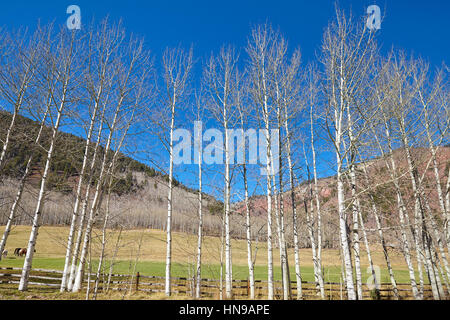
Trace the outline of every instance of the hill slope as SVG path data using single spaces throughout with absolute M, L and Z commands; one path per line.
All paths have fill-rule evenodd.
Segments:
M 167 210 L 167 175 L 160 172 L 121 153 L 117 162 L 116 177 L 113 186 L 113 191 L 111 207 L 113 218 L 111 222 L 112 227 L 121 225 L 127 228 L 144 227 L 150 227 L 160 229 L 164 229 Z M 0 173 L 0 225 L 5 223 L 10 204 L 14 198 L 19 180 L 25 169 L 27 161 L 31 152 L 35 152 L 32 165 L 32 172 L 27 182 L 27 188 L 22 202 L 20 215 L 17 219 L 16 224 L 29 224 L 34 207 L 36 194 L 46 157 L 46 151 L 52 128 L 45 128 L 42 138 L 43 146 L 32 151 L 33 142 L 39 129 L 39 123 L 25 117 L 19 116 L 8 149 L 6 162 Z M 85 144 L 85 140 L 70 133 L 60 132 L 57 140 L 49 177 L 47 199 L 43 212 L 43 224 L 50 224 L 63 225 L 69 223 L 75 190 L 78 183 L 78 174 L 81 170 Z M 197 191 L 189 188 L 174 180 L 174 200 L 174 230 L 194 231 L 192 220 L 196 216 L 197 208 Z M 0 138 L 3 142 L 11 119 L 11 114 L 0 110 Z M 204 194 L 204 211 L 208 216 L 210 211 L 217 212 L 218 202 L 211 196 Z M 94 176 L 99 173 L 95 171 Z
M 395 191 L 383 158 L 377 158 L 364 163 L 369 175 L 370 186 L 366 183 L 363 173 L 362 164 L 357 165 L 356 170 L 357 174 L 358 192 L 362 192 L 361 199 L 362 212 L 369 239 L 377 241 L 376 225 L 368 195 L 369 189 L 375 199 L 381 218 L 384 227 L 399 225 Z M 318 179 L 319 198 L 321 206 L 323 233 L 323 243 L 325 247 L 337 248 L 339 244 L 339 230 L 337 224 L 337 193 L 336 176 Z M 433 169 L 429 161 L 431 157 L 430 151 L 425 148 L 414 148 L 413 153 L 413 159 L 420 177 L 424 174 L 424 189 L 426 197 L 438 223 L 442 223 L 442 216 L 439 209 L 435 178 Z M 299 223 L 300 242 L 302 246 L 310 246 L 308 231 L 306 225 L 305 202 L 310 211 L 310 185 L 306 182 L 295 188 L 295 198 Z M 397 164 L 398 174 L 405 203 L 409 213 L 413 212 L 415 202 L 409 177 L 407 162 L 403 149 L 396 149 L 394 153 L 394 158 Z M 442 189 L 445 190 L 450 164 L 450 146 L 441 146 L 437 153 L 437 160 L 440 176 Z M 265 196 L 253 196 L 250 201 L 252 215 L 263 217 L 267 215 L 267 201 Z M 292 214 L 290 196 L 290 192 L 284 192 L 284 198 L 285 218 L 288 241 L 292 246 Z M 385 231 L 388 241 L 393 241 L 387 245 L 394 247 L 398 246 L 397 241 L 400 237 L 397 229 L 393 228 Z M 345 188 L 347 204 L 351 198 L 350 186 L 347 182 Z M 245 203 L 237 203 L 234 208 L 239 212 L 245 212 Z

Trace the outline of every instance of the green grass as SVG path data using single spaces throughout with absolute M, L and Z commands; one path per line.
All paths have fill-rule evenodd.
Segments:
M 143 261 L 137 263 L 136 271 L 142 275 L 165 276 L 165 262 Z M 64 258 L 45 258 L 37 257 L 33 259 L 33 268 L 49 269 L 56 270 L 62 270 L 64 265 Z M 134 267 L 134 261 L 121 260 L 116 262 L 113 269 L 113 273 L 124 274 L 131 274 Z M 220 265 L 208 265 L 202 265 L 202 277 L 205 278 L 219 279 L 220 275 Z M 340 282 L 340 267 L 324 267 L 325 282 Z M 175 277 L 189 277 L 189 264 L 172 263 L 172 275 Z M 22 268 L 24 258 L 9 257 L 0 261 L 0 267 L 17 267 Z M 233 265 L 233 279 L 246 279 L 248 276 L 248 267 L 244 265 Z M 312 282 L 314 279 L 313 267 L 307 266 L 301 266 L 302 280 Z M 255 265 L 255 279 L 260 280 L 267 280 L 267 266 Z M 394 270 L 397 283 L 409 283 L 409 276 L 407 270 Z M 381 282 L 386 284 L 390 282 L 387 270 L 381 269 Z M 281 271 L 280 267 L 274 266 L 274 276 L 275 280 L 281 280 Z M 362 274 L 363 280 L 365 283 L 370 275 L 365 272 L 368 267 L 362 267 Z M 295 282 L 295 275 L 294 266 L 291 264 L 291 280 Z M 93 272 L 97 270 L 97 261 L 93 261 L 92 266 Z M 109 265 L 105 264 L 106 271 L 109 271 Z M 191 274 L 193 269 L 191 265 Z

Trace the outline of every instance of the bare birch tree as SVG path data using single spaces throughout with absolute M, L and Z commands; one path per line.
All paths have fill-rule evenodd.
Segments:
M 170 296 L 172 292 L 171 279 L 172 257 L 172 226 L 173 204 L 174 170 L 174 134 L 178 121 L 177 115 L 183 109 L 183 105 L 186 101 L 189 95 L 189 81 L 194 63 L 193 58 L 193 50 L 185 51 L 182 47 L 172 48 L 173 49 L 166 48 L 163 54 L 162 61 L 162 72 L 163 88 L 160 95 L 160 103 L 150 111 L 149 120 L 148 131 L 156 136 L 169 156 L 168 182 L 166 238 L 165 295 Z
M 380 126 L 379 130 L 374 129 L 378 122 L 371 125 L 371 130 L 377 146 L 384 159 L 386 167 L 392 182 L 395 188 L 396 201 L 400 225 L 400 229 L 402 240 L 402 250 L 408 269 L 412 292 L 415 299 L 420 299 L 422 298 L 417 286 L 415 272 L 412 260 L 410 240 L 407 231 L 407 227 L 409 224 L 409 220 L 400 186 L 399 175 L 396 162 L 393 155 L 393 148 L 390 128 L 387 115 L 385 110 L 389 100 L 389 82 L 385 75 L 387 72 L 386 68 L 389 68 L 389 59 L 384 65 L 378 68 L 379 72 L 383 69 L 383 76 L 379 77 L 376 86 L 376 95 L 375 102 L 381 110 L 380 115 Z M 385 140 L 385 146 L 381 143 Z M 420 262 L 417 267 L 420 268 Z
M 107 123 L 109 131 L 104 149 L 103 159 L 101 164 L 93 198 L 91 203 L 78 266 L 74 283 L 72 289 L 73 293 L 79 291 L 81 287 L 86 256 L 93 225 L 97 216 L 102 202 L 106 179 L 120 153 L 121 149 L 125 142 L 131 126 L 141 113 L 147 102 L 146 98 L 150 93 L 145 91 L 149 90 L 148 83 L 151 72 L 151 62 L 149 53 L 144 47 L 143 40 L 131 38 L 126 46 L 120 60 L 115 61 L 115 68 L 118 68 L 117 77 L 114 87 L 115 101 L 115 105 L 114 110 L 111 114 L 111 118 Z
M 24 98 L 28 87 L 37 86 L 37 81 L 33 81 L 34 73 L 37 73 L 37 62 L 39 58 L 37 51 L 40 50 L 42 39 L 37 38 L 35 34 L 28 44 L 20 43 L 11 43 L 10 49 L 20 56 L 19 60 L 23 63 L 22 67 L 26 67 L 26 70 L 14 70 L 14 77 L 26 72 L 21 81 L 22 88 L 19 91 L 10 125 L 8 129 L 2 152 L 3 157 L 6 155 L 10 135 L 14 126 L 15 120 L 23 104 L 28 108 L 32 108 L 34 103 L 39 106 L 42 102 L 35 97 Z M 21 200 L 25 186 L 25 184 L 30 172 L 33 159 L 35 155 L 35 148 L 39 145 L 43 129 L 45 128 L 47 118 L 49 111 L 48 105 L 44 110 L 39 110 L 39 107 L 34 107 L 34 115 L 41 118 L 41 122 L 38 133 L 35 139 L 26 163 L 25 169 L 20 180 L 18 189 L 12 205 L 10 209 L 7 221 L 0 245 L 0 252 L 2 252 L 5 248 L 9 234 Z M 1 92 L 6 94 L 1 96 L 6 96 L 7 102 L 17 86 L 10 81 L 13 76 L 11 70 L 8 71 L 10 78 L 3 73 L 11 67 L 2 67 L 1 71 L 3 82 Z M 10 60 L 9 65 L 17 65 L 20 69 L 21 64 Z M 39 34 L 45 37 L 45 31 L 40 28 Z M 11 90 L 7 89 L 8 86 L 12 86 Z M 32 74 L 27 76 L 27 72 Z M 0 171 L 2 166 L 0 163 Z
M 223 128 L 224 134 L 223 148 L 225 161 L 224 166 L 224 208 L 225 256 L 225 283 L 226 299 L 232 299 L 232 271 L 230 218 L 231 208 L 231 164 L 234 163 L 234 151 L 230 150 L 233 145 L 233 137 L 230 137 L 230 129 L 233 128 L 237 119 L 237 111 L 234 107 L 236 100 L 236 92 L 240 80 L 236 78 L 237 68 L 238 56 L 232 47 L 222 47 L 217 57 L 212 56 L 209 60 L 205 68 L 204 75 L 206 87 L 210 103 L 208 104 L 211 112 Z
M 315 139 L 315 121 L 320 115 L 317 107 L 318 101 L 318 91 L 319 87 L 317 74 L 312 65 L 308 70 L 306 86 L 306 100 L 309 105 L 310 137 L 312 161 L 312 166 L 314 185 L 312 193 L 312 199 L 314 197 L 316 217 L 316 227 L 315 232 L 317 235 L 317 244 L 314 235 L 311 236 L 312 241 L 311 242 L 313 258 L 313 262 L 316 284 L 318 286 L 321 298 L 325 299 L 324 282 L 322 271 L 322 260 L 321 256 L 322 248 L 322 214 L 319 195 L 316 154 Z M 313 208 L 311 205 L 311 213 L 313 212 Z
M 347 18 L 343 12 L 336 8 L 336 21 L 331 23 L 325 32 L 322 47 L 322 60 L 325 70 L 324 89 L 328 102 L 326 114 L 326 125 L 328 136 L 332 142 L 336 156 L 337 185 L 340 240 L 345 269 L 345 283 L 349 300 L 354 300 L 360 297 L 362 292 L 362 287 L 359 257 L 358 215 L 355 200 L 355 192 L 352 192 L 351 204 L 352 210 L 352 217 L 353 243 L 355 254 L 356 280 L 356 292 L 353 280 L 353 269 L 350 250 L 348 244 L 349 237 L 348 233 L 344 178 L 347 169 L 353 177 L 355 159 L 353 156 L 358 135 L 354 133 L 352 123 L 356 121 L 352 116 L 354 107 L 352 106 L 366 87 L 367 71 L 374 54 L 374 33 L 369 31 L 364 24 L 354 22 L 351 16 Z M 351 161 L 345 162 L 348 154 Z
M 248 159 L 247 158 L 246 146 L 248 145 L 245 136 L 244 136 L 241 144 L 241 148 L 243 156 L 241 168 L 242 170 L 242 176 L 244 187 L 244 191 L 245 219 L 246 240 L 247 252 L 247 262 L 249 275 L 250 299 L 255 299 L 255 279 L 254 270 L 253 253 L 251 221 L 251 211 L 249 193 L 248 172 L 249 170 L 247 164 Z M 248 85 L 247 80 L 249 79 L 243 78 L 243 85 L 237 88 L 236 105 L 239 115 L 240 128 L 243 134 L 248 129 L 251 111 L 253 110 L 251 107 L 246 105 L 248 98 Z M 235 77 L 241 77 L 238 73 Z
M 270 104 L 271 90 L 269 81 L 270 77 L 270 56 L 272 48 L 278 36 L 269 25 L 264 25 L 253 28 L 251 35 L 248 41 L 247 50 L 250 60 L 249 65 L 250 87 L 252 100 L 262 116 L 265 136 L 266 162 L 265 168 L 267 191 L 266 195 L 267 201 L 267 234 L 268 274 L 268 300 L 274 299 L 274 276 L 273 272 L 272 213 L 272 205 L 273 187 L 272 183 L 273 167 L 272 145 L 275 141 L 271 141 L 270 128 L 273 121 L 272 117 L 273 108 Z
M 6 47 L 6 52 L 3 52 L 2 63 L 0 70 L 0 92 L 1 100 L 9 105 L 8 109 L 12 110 L 12 115 L 3 144 L 0 155 L 0 170 L 3 168 L 8 148 L 15 125 L 18 117 L 24 104 L 30 99 L 30 95 L 36 85 L 36 78 L 38 71 L 38 64 L 41 57 L 40 52 L 43 48 L 42 42 L 45 41 L 46 30 L 39 26 L 37 31 L 29 36 L 24 32 L 19 32 L 12 34 L 5 34 L 3 46 Z
M 76 56 L 80 49 L 80 44 L 75 31 L 69 33 L 63 27 L 56 37 L 56 42 L 48 38 L 45 50 L 45 57 L 43 63 L 41 74 L 42 78 L 42 90 L 49 93 L 49 98 L 46 103 L 51 106 L 52 134 L 40 186 L 39 194 L 33 219 L 33 223 L 27 248 L 27 252 L 19 285 L 19 291 L 26 291 L 28 287 L 28 282 L 37 240 L 44 200 L 50 168 L 56 141 L 64 112 L 73 97 L 71 96 L 75 90 L 76 86 L 76 75 L 78 77 Z
M 110 82 L 109 78 L 113 72 L 111 65 L 120 42 L 124 40 L 123 30 L 119 26 L 111 28 L 106 20 L 102 22 L 99 30 L 95 30 L 92 26 L 88 34 L 88 44 L 86 60 L 87 64 L 86 69 L 86 90 L 88 93 L 88 97 L 92 102 L 89 109 L 89 121 L 81 170 L 79 174 L 78 184 L 76 192 L 67 244 L 64 268 L 60 289 L 62 293 L 66 289 L 69 272 L 70 260 L 73 247 L 73 242 L 82 194 L 82 189 L 86 172 L 88 168 L 91 145 L 95 127 L 98 122 L 98 117 L 101 111 L 101 105 L 104 92 Z

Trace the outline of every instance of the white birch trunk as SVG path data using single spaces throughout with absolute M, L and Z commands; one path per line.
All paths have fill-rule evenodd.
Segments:
M 313 166 L 314 190 L 314 195 L 316 207 L 317 219 L 317 247 L 316 258 L 318 270 L 317 271 L 317 275 L 319 283 L 319 287 L 321 298 L 323 299 L 325 298 L 324 283 L 322 268 L 321 256 L 322 248 L 322 234 L 321 211 L 319 195 L 318 184 L 317 172 L 316 159 L 316 155 L 314 143 L 314 131 L 312 115 L 312 105 L 311 108 L 311 119 L 310 117 L 311 125 L 311 146 Z
M 64 60 L 63 70 L 58 70 L 61 74 L 56 76 L 55 69 L 48 70 L 50 74 L 50 77 L 55 77 L 58 81 L 60 75 L 63 80 L 61 90 L 61 99 L 56 107 L 57 111 L 57 117 L 52 129 L 52 135 L 43 174 L 41 181 L 38 197 L 34 214 L 33 221 L 27 248 L 27 252 L 22 270 L 22 273 L 18 289 L 21 291 L 27 291 L 29 279 L 39 229 L 47 181 L 50 170 L 51 162 L 55 146 L 58 131 L 65 106 L 67 96 L 69 89 L 69 81 L 71 77 L 73 59 L 74 39 L 72 36 L 69 47 L 70 47 Z M 55 103 L 53 88 L 53 84 L 49 85 L 48 92 L 52 99 L 48 99 L 47 104 L 47 108 L 50 108 L 51 103 Z M 61 49 L 60 55 L 66 54 L 62 48 Z M 55 65 L 52 61 L 51 68 L 55 68 Z M 49 57 L 51 61 L 53 57 Z
M 84 269 L 86 261 L 86 257 L 88 253 L 88 250 L 90 242 L 90 237 L 95 216 L 99 207 L 100 199 L 101 196 L 99 187 L 101 184 L 99 179 L 95 195 L 91 205 L 90 212 L 89 216 L 87 221 L 86 228 L 83 239 L 83 243 L 80 256 L 72 289 L 72 292 L 77 292 L 81 290 L 83 281 Z
M 98 153 L 100 146 L 101 138 L 103 130 L 103 125 L 106 108 L 104 105 L 101 117 L 99 123 L 100 123 L 99 128 L 97 134 L 97 140 L 92 157 L 90 166 L 89 175 L 89 179 L 86 185 L 85 195 L 83 200 L 82 207 L 79 224 L 77 237 L 72 254 L 72 258 L 67 286 L 67 291 L 72 291 L 73 287 L 73 284 L 75 280 L 78 260 L 81 244 L 83 237 L 83 231 L 85 227 L 86 216 L 89 203 L 92 182 L 93 180 L 93 174 L 97 158 Z
M 65 260 L 61 283 L 60 292 L 64 292 L 66 290 L 69 273 L 69 268 L 70 258 L 72 251 L 74 233 L 75 235 L 76 221 L 78 216 L 79 206 L 80 206 L 83 181 L 88 160 L 89 152 L 90 145 L 95 123 L 97 117 L 98 105 L 98 100 L 101 94 L 101 88 L 100 90 L 96 101 L 91 119 L 85 146 L 83 161 L 81 171 L 79 175 L 79 179 L 76 193 L 76 197 L 72 213 L 72 217 L 69 232 L 66 251 Z
M 253 254 L 252 253 L 252 247 L 251 226 L 250 205 L 249 201 L 248 188 L 247 174 L 246 157 L 245 146 L 246 148 L 245 136 L 243 140 L 242 149 L 244 150 L 243 155 L 243 173 L 244 189 L 244 193 L 246 224 L 246 231 L 247 253 L 247 261 L 249 272 L 250 299 L 255 299 L 255 286 L 254 269 L 254 265 L 252 259 Z M 242 130 L 244 130 L 244 121 L 242 112 L 240 112 L 240 117 Z
M 251 223 L 250 206 L 248 188 L 247 167 L 246 163 L 247 159 L 245 149 L 246 151 L 246 141 L 244 136 L 241 147 L 243 151 L 243 158 L 242 171 L 244 186 L 245 217 L 246 221 L 245 223 L 246 231 L 247 257 L 247 262 L 249 273 L 249 279 L 250 299 L 255 299 L 255 285 L 254 268 L 254 264 L 252 260 L 253 255 L 252 250 L 252 242 Z M 241 125 L 242 132 L 244 132 L 245 127 L 244 122 L 244 115 L 242 111 L 242 106 L 239 99 L 238 102 L 238 108 Z
M 83 241 L 83 246 L 81 252 L 80 259 L 72 291 L 76 292 L 80 290 L 83 282 L 83 273 L 87 251 L 89 245 L 91 240 L 91 236 L 92 228 L 102 202 L 103 194 L 103 187 L 107 173 L 112 171 L 114 165 L 130 126 L 134 118 L 134 110 L 132 113 L 124 130 L 114 153 L 112 159 L 107 168 L 107 160 L 109 152 L 111 148 L 112 139 L 115 131 L 119 113 L 124 97 L 122 96 L 118 104 L 105 149 L 105 153 L 101 167 L 94 197 L 91 206 Z
M 21 83 L 18 93 L 17 99 L 14 104 L 14 111 L 12 115 L 11 121 L 7 131 L 5 139 L 0 156 L 0 171 L 4 165 L 4 161 L 6 157 L 6 153 L 8 148 L 12 132 L 14 128 L 16 120 L 22 106 L 23 102 L 24 95 L 28 87 L 28 83 L 30 80 L 28 77 L 30 70 L 28 68 Z
M 17 107 L 16 107 L 12 116 L 12 118 L 9 126 L 7 131 L 5 141 L 3 145 L 1 154 L 0 155 L 0 170 L 3 166 L 3 163 L 5 159 L 6 155 L 6 153 L 9 143 L 11 134 L 13 130 L 15 123 L 18 111 Z
M 273 250 L 272 245 L 273 247 L 272 240 L 272 201 L 271 186 L 270 177 L 268 174 L 267 179 L 267 212 L 268 210 L 267 217 L 267 238 L 268 270 L 268 299 L 272 301 L 274 297 L 273 276 Z M 270 170 L 270 166 L 268 166 L 268 170 Z
M 272 231 L 272 187 L 271 183 L 272 165 L 271 142 L 270 135 L 270 122 L 268 104 L 268 98 L 266 84 L 266 80 L 265 71 L 263 68 L 262 72 L 263 94 L 263 117 L 265 128 L 266 150 L 266 171 L 267 193 L 267 243 L 268 265 L 268 299 L 272 301 L 274 297 L 273 272 L 273 254 Z
M 281 120 L 281 110 L 279 109 L 277 110 L 278 116 L 278 128 L 279 132 L 278 139 L 278 144 L 279 152 L 278 150 L 279 162 L 279 170 L 278 174 L 279 178 L 279 184 L 280 188 L 279 193 L 280 197 L 279 214 L 280 253 L 282 271 L 283 291 L 283 299 L 288 301 L 291 297 L 291 286 L 289 268 L 285 235 L 284 208 L 284 195 L 283 197 L 284 189 L 282 173 L 283 172 L 282 151 L 281 130 L 282 125 Z
M 176 98 L 174 93 L 172 102 L 171 111 L 170 137 L 169 146 L 169 174 L 168 197 L 167 224 L 166 227 L 166 258 L 165 281 L 165 292 L 166 296 L 171 296 L 171 276 L 172 242 L 172 209 L 173 179 L 173 134 L 175 122 L 175 112 Z
M 420 193 L 415 174 L 415 167 L 411 156 L 409 144 L 405 127 L 404 118 L 402 117 L 399 121 L 399 125 L 400 125 L 402 142 L 405 149 L 408 166 L 408 171 L 410 175 L 411 183 L 415 201 L 414 230 L 416 242 L 416 245 L 421 255 L 420 250 L 425 252 L 424 262 L 426 263 L 426 268 L 430 281 L 434 298 L 439 300 L 439 294 L 437 285 L 437 281 L 432 262 L 430 250 L 428 241 L 424 241 L 428 238 L 427 230 L 424 219 L 424 210 Z
M 20 181 L 16 196 L 10 210 L 10 215 L 9 213 L 8 219 L 0 244 L 0 254 L 4 251 L 10 231 L 11 231 L 13 221 L 17 212 L 23 193 L 26 181 L 29 175 L 31 167 L 31 164 L 33 160 L 34 154 L 31 154 L 28 159 L 26 167 L 22 177 Z M 48 107 L 43 116 L 38 134 L 35 140 L 35 145 L 39 144 L 42 132 L 45 126 L 45 122 L 49 112 Z M 0 261 L 1 259 L 3 255 L 0 255 Z
M 342 90 L 343 86 L 343 79 L 341 76 L 340 85 L 340 108 L 336 106 L 334 120 L 336 126 L 335 137 L 335 141 L 337 169 L 337 189 L 338 205 L 339 221 L 340 239 L 342 250 L 342 254 L 345 271 L 345 277 L 344 279 L 347 291 L 347 296 L 349 300 L 356 300 L 356 295 L 353 280 L 353 270 L 348 240 L 347 227 L 347 215 L 345 211 L 345 194 L 343 176 L 343 166 L 341 157 L 342 149 L 342 132 L 344 97 Z M 342 69 L 341 74 L 342 76 Z
M 81 251 L 80 258 L 72 290 L 72 292 L 78 292 L 81 288 L 83 280 L 83 272 L 89 243 L 93 225 L 95 219 L 101 204 L 102 190 L 107 170 L 108 157 L 111 147 L 113 136 L 115 132 L 120 110 L 125 96 L 122 95 L 119 100 L 116 109 L 105 148 L 104 155 L 95 192 L 90 209 L 83 241 L 83 245 Z M 114 153 L 113 158 L 109 166 L 111 167 L 114 163 L 116 157 L 120 151 L 121 146 L 133 117 L 132 115 L 127 128 L 122 135 L 121 139 Z
M 232 296 L 232 274 L 231 251 L 230 226 L 230 185 L 230 164 L 228 144 L 229 137 L 228 136 L 228 122 L 227 118 L 226 105 L 224 105 L 223 111 L 224 117 L 224 121 L 225 139 L 224 143 L 225 159 L 225 188 L 224 192 L 225 216 L 225 276 L 225 282 L 226 298 L 231 300 Z
M 360 251 L 360 247 L 359 226 L 358 222 L 360 213 L 357 203 L 358 201 L 356 193 L 356 177 L 353 164 L 351 164 L 350 173 L 351 187 L 352 201 L 353 229 L 353 243 L 355 266 L 356 281 L 357 293 L 357 299 L 362 300 L 363 293 L 362 290 L 362 276 L 361 272 Z
M 276 174 L 272 175 L 272 179 L 274 195 L 274 205 L 275 211 L 274 209 L 275 218 L 277 229 L 277 236 L 279 252 L 280 257 L 280 261 L 282 280 L 283 300 L 287 300 L 289 296 L 287 282 L 287 276 L 285 260 L 284 256 L 285 252 L 283 243 L 281 221 L 280 212 L 279 195 L 281 195 L 281 192 L 278 192 L 276 185 L 275 175 Z M 274 159 L 271 160 L 274 161 Z
M 309 234 L 311 244 L 312 256 L 314 273 L 314 277 L 316 288 L 320 293 L 319 277 L 318 272 L 319 267 L 317 259 L 317 247 L 315 234 L 313 216 L 314 218 L 314 212 L 313 214 L 314 207 L 312 195 L 313 191 L 312 192 L 312 187 L 309 183 L 309 194 L 310 210 L 308 210 L 308 206 L 305 198 L 304 203 L 307 227 Z
M 450 285 L 449 287 L 450 272 L 446 253 L 444 248 L 442 239 L 439 230 L 438 226 L 435 219 L 433 215 L 427 199 L 425 197 L 424 199 L 426 210 L 428 214 L 427 219 L 431 225 L 431 230 L 433 231 L 435 240 L 437 244 L 442 261 L 444 266 L 445 272 L 439 263 L 440 270 L 443 278 L 443 282 L 445 283 L 447 290 L 450 295 Z M 445 293 L 444 293 L 442 284 L 440 280 L 439 274 L 436 269 L 435 273 L 436 275 L 438 289 L 440 292 L 440 297 L 443 298 L 445 297 Z M 438 257 L 436 252 L 432 257 Z M 432 260 L 436 261 L 439 259 L 434 259 Z M 434 261 L 434 266 L 436 263 Z
M 223 271 L 224 243 L 224 207 L 223 209 L 222 219 L 221 230 L 221 238 L 220 257 L 220 270 L 219 279 L 220 285 L 219 283 L 220 289 L 220 300 L 223 300 L 224 297 L 223 292 L 223 287 L 224 289 L 223 282 Z
M 33 220 L 33 222 L 29 240 L 27 248 L 27 252 L 24 263 L 21 277 L 19 285 L 19 291 L 26 291 L 28 288 L 28 284 L 35 248 L 38 235 L 38 231 L 40 226 L 41 212 L 43 204 L 47 181 L 50 170 L 50 167 L 58 131 L 65 103 L 65 97 L 66 97 L 68 81 L 66 80 L 64 85 L 64 89 L 61 101 L 62 101 L 59 107 L 56 121 L 54 126 L 49 149 L 47 153 L 47 157 L 43 175 L 41 180 L 41 184 L 37 202 Z
M 421 300 L 422 296 L 419 292 L 416 281 L 414 268 L 412 263 L 410 250 L 410 246 L 405 226 L 409 225 L 409 221 L 407 222 L 408 216 L 406 212 L 406 208 L 403 200 L 397 174 L 397 170 L 395 161 L 393 157 L 393 152 L 391 142 L 390 134 L 387 123 L 387 120 L 384 116 L 384 127 L 386 135 L 389 154 L 386 157 L 386 155 L 377 136 L 375 134 L 374 137 L 375 137 L 381 153 L 386 160 L 386 167 L 388 170 L 393 181 L 396 193 L 397 203 L 397 207 L 399 215 L 401 236 L 402 236 L 403 251 L 409 274 L 412 292 L 415 299 L 417 300 Z M 419 263 L 418 267 L 421 265 Z M 389 159 L 390 165 L 388 162 Z
M 106 231 L 109 219 L 110 213 L 110 206 L 111 190 L 113 179 L 112 181 L 113 176 L 113 172 L 109 172 L 110 178 L 107 197 L 106 210 L 104 220 L 102 231 L 101 250 L 99 259 L 94 286 L 94 290 L 93 299 L 95 300 L 97 296 L 98 288 L 100 280 L 100 278 L 101 268 L 102 268 L 105 255 L 106 243 L 107 239 L 106 238 Z M 114 163 L 112 166 L 112 171 L 114 167 Z
M 318 294 L 321 294 L 319 279 L 320 267 L 317 257 L 317 252 L 318 246 L 316 243 L 316 237 L 315 235 L 316 231 L 314 228 L 314 200 L 313 189 L 311 183 L 310 172 L 310 168 L 309 164 L 305 150 L 304 151 L 304 157 L 308 175 L 308 186 L 309 196 L 304 198 L 304 207 L 306 219 L 306 223 L 311 245 L 312 257 L 314 274 L 314 278 Z M 307 200 L 309 200 L 309 210 L 308 207 Z M 320 232 L 320 229 L 317 231 Z
M 284 46 L 280 43 L 278 50 L 282 50 L 278 54 L 280 57 L 280 61 L 273 66 L 275 73 L 274 79 L 276 92 L 276 111 L 278 135 L 278 159 L 274 159 L 271 161 L 278 161 L 278 170 L 279 190 L 279 206 L 276 204 L 276 212 L 278 229 L 280 246 L 280 259 L 282 274 L 283 300 L 289 300 L 292 294 L 287 250 L 285 230 L 284 207 L 284 193 L 283 170 L 284 166 L 283 159 L 283 152 L 282 129 L 285 125 L 288 117 L 287 110 L 287 92 L 289 88 L 290 80 L 279 82 L 279 76 L 289 78 L 290 74 L 284 74 L 281 69 L 282 75 L 279 74 L 279 70 L 283 62 L 281 58 L 285 55 L 282 52 Z M 275 179 L 275 172 L 274 175 L 274 186 L 276 186 Z
M 363 218 L 361 212 L 361 207 L 359 201 L 360 200 L 356 200 L 358 201 L 357 207 L 358 205 L 358 212 L 360 224 L 360 226 L 362 233 L 363 240 L 365 245 L 370 268 L 372 276 L 374 280 L 374 284 L 377 291 L 380 287 L 378 282 L 382 280 L 381 279 L 377 279 L 375 271 L 372 257 L 370 247 L 367 236 L 366 230 L 365 230 Z M 362 301 L 363 297 L 361 294 L 360 298 Z
M 424 109 L 425 121 L 425 125 L 429 147 L 431 153 L 431 157 L 433 168 L 439 204 L 443 220 L 448 221 L 450 220 L 450 216 L 447 210 L 446 205 L 444 201 L 444 195 L 442 190 L 439 171 L 437 162 L 436 153 L 436 149 L 434 146 L 430 129 L 429 121 L 428 112 L 426 104 L 423 99 L 421 93 L 419 92 Z M 434 231 L 436 240 L 438 244 L 440 253 L 443 261 L 446 273 L 446 278 L 444 277 L 450 295 L 450 288 L 448 284 L 450 280 L 450 270 L 444 248 L 442 242 L 442 240 L 439 234 L 438 228 L 427 203 L 427 210 L 429 214 L 429 218 L 432 224 L 432 228 Z M 447 250 L 449 249 L 449 244 L 450 243 L 446 242 Z M 446 233 L 445 226 L 444 227 L 444 234 Z
M 195 296 L 197 299 L 201 298 L 201 263 L 202 249 L 203 227 L 202 201 L 202 153 L 199 149 L 198 166 L 198 177 L 199 181 L 198 200 L 198 215 L 199 223 L 198 227 L 197 252 L 196 280 L 196 285 Z
M 246 216 L 246 230 L 247 252 L 247 262 L 249 270 L 249 275 L 250 295 L 250 299 L 255 299 L 255 284 L 254 269 L 254 265 L 252 259 L 253 254 L 252 253 L 252 247 L 251 228 L 250 209 L 248 191 L 247 173 L 246 171 L 245 158 L 244 160 L 243 169 L 244 185 Z
M 290 136 L 287 115 L 284 124 L 286 133 L 287 157 L 289 172 L 290 194 L 292 210 L 293 237 L 294 245 L 294 258 L 296 278 L 297 294 L 297 299 L 300 300 L 303 298 L 302 289 L 302 280 L 300 266 L 299 246 L 298 229 L 298 221 L 296 204 L 295 199 L 295 190 L 293 166 L 292 162 L 291 153 L 291 149 Z M 287 109 L 285 112 L 287 113 Z

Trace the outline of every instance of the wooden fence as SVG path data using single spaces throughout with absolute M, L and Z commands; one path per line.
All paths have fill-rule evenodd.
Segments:
M 107 287 L 112 290 L 126 290 L 150 293 L 164 293 L 164 288 L 165 278 L 160 276 L 151 276 L 141 275 L 139 272 L 135 275 L 124 275 L 120 274 L 104 275 L 100 275 L 99 289 L 102 290 Z M 62 276 L 62 271 L 43 269 L 32 269 L 30 273 L 30 280 L 29 285 L 33 287 L 53 289 L 59 289 Z M 221 290 L 225 291 L 224 282 L 222 287 L 220 280 L 214 279 L 202 279 L 201 284 L 201 295 L 208 298 L 219 299 Z M 193 296 L 194 290 L 194 283 L 193 279 L 178 277 L 172 277 L 172 292 L 175 294 Z M 383 299 L 394 299 L 394 294 L 390 283 L 382 283 L 377 293 L 373 290 L 370 290 L 365 284 L 363 287 L 363 299 L 376 299 L 378 293 L 378 298 Z M 0 267 L 0 285 L 5 284 L 19 284 L 22 268 Z M 346 295 L 345 288 L 342 283 L 326 282 L 325 289 L 326 298 L 335 300 L 346 299 Z M 247 299 L 250 295 L 250 285 L 248 279 L 243 280 L 233 280 L 233 295 L 235 299 Z M 305 282 L 302 282 L 302 294 L 305 299 L 319 299 L 315 282 Z M 267 299 L 267 280 L 255 280 L 255 294 L 258 299 Z M 411 285 L 402 283 L 397 285 L 401 299 L 412 299 Z M 282 294 L 281 281 L 274 281 L 275 293 L 275 299 L 282 299 Z M 424 286 L 424 299 L 432 299 L 431 286 L 428 284 Z M 86 287 L 88 282 L 88 277 L 92 287 L 95 280 L 95 274 L 90 275 L 85 274 L 84 286 Z M 297 293 L 296 282 L 291 283 L 293 298 Z

